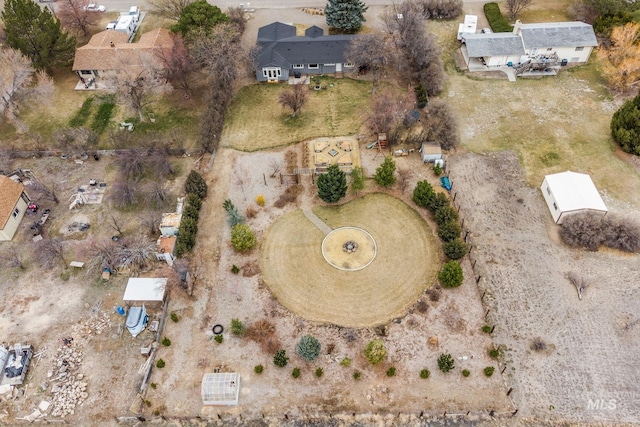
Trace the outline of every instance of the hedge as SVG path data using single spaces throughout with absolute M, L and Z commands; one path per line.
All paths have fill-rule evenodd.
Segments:
M 484 12 L 486 17 L 493 32 L 497 33 L 500 32 L 512 32 L 513 28 L 504 17 L 501 12 L 498 3 L 492 2 L 484 4 Z

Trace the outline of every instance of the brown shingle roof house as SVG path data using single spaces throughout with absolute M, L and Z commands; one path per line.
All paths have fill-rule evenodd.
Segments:
M 31 201 L 24 191 L 24 185 L 0 174 L 0 241 L 11 241 L 27 209 L 28 203 Z
M 113 30 L 106 30 L 94 35 L 87 44 L 77 49 L 72 69 L 79 77 L 86 89 L 90 88 L 95 89 L 101 88 L 99 78 L 104 78 L 124 70 L 134 74 L 139 72 L 152 61 L 156 60 L 157 65 L 161 65 L 157 59 L 159 54 L 164 51 L 165 54 L 169 54 L 173 47 L 174 43 L 171 35 L 167 29 L 161 28 L 144 33 L 136 43 L 128 43 L 128 34 Z

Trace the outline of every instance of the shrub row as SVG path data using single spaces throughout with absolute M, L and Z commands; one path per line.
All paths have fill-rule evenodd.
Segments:
M 603 216 L 600 214 L 589 212 L 571 215 L 565 219 L 560 230 L 560 235 L 562 239 L 567 245 L 585 248 L 596 252 L 601 245 L 616 249 L 632 253 L 640 251 L 640 224 L 632 218 L 610 215 Z
M 192 170 L 187 179 L 184 188 L 187 195 L 187 200 L 182 212 L 182 217 L 179 229 L 178 238 L 176 244 L 176 256 L 180 257 L 191 250 L 195 244 L 196 235 L 198 230 L 199 211 L 202 205 L 202 200 L 207 194 L 208 187 L 204 179 L 198 172 Z
M 484 12 L 486 17 L 493 32 L 512 32 L 513 28 L 504 17 L 501 12 L 498 3 L 491 2 L 484 5 Z

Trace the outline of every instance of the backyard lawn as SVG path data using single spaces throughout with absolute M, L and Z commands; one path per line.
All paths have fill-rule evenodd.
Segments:
M 371 82 L 359 81 L 348 78 L 336 79 L 326 76 L 321 78 L 321 85 L 327 87 L 318 91 L 310 89 L 308 102 L 296 118 L 291 118 L 291 111 L 281 106 L 277 100 L 279 93 L 287 88 L 287 84 L 254 84 L 241 89 L 228 110 L 222 140 L 222 145 L 245 151 L 253 151 L 287 145 L 311 138 L 352 135 L 357 133 L 364 119 L 370 96 Z

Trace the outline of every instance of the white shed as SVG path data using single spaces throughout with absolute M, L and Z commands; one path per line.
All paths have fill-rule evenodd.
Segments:
M 566 216 L 575 213 L 587 211 L 601 212 L 604 216 L 608 210 L 589 175 L 568 171 L 567 172 L 559 173 L 546 176 L 541 186 L 541 190 L 555 223 L 561 224 Z
M 240 382 L 240 377 L 238 373 L 205 373 L 202 380 L 201 387 L 201 394 L 203 405 L 237 405 L 238 401 Z
M 475 15 L 465 15 L 464 22 L 459 24 L 458 31 L 457 40 L 461 40 L 464 34 L 473 34 L 476 32 L 477 26 L 478 17 Z
M 130 278 L 128 281 L 123 298 L 124 302 L 129 305 L 137 305 L 142 304 L 151 305 L 155 304 L 160 305 L 164 301 L 167 279 L 165 278 Z
M 423 161 L 425 163 L 432 163 L 438 160 L 443 159 L 442 151 L 440 145 L 436 143 L 432 142 L 425 142 L 427 143 L 422 143 L 421 147 L 419 151 L 422 155 Z

